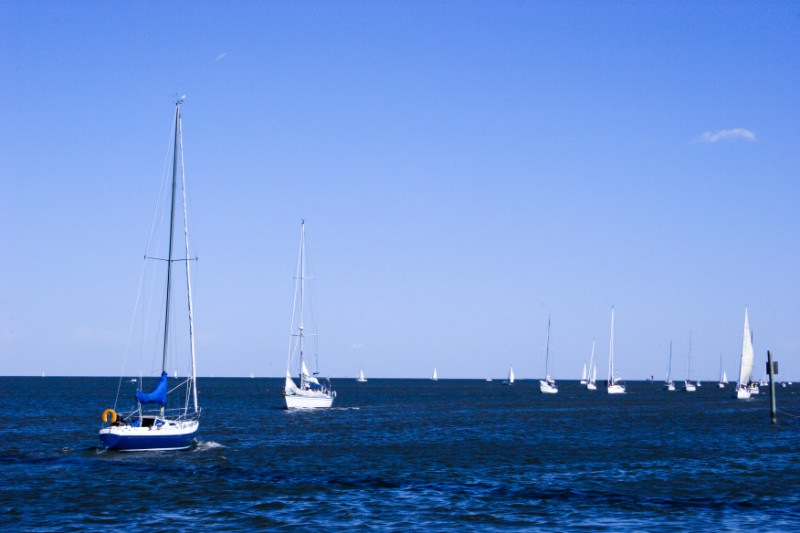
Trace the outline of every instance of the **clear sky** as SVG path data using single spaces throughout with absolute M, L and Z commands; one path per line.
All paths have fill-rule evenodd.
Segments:
M 729 377 L 737 372 L 745 306 L 749 306 L 759 376 L 768 349 L 772 349 L 785 377 L 800 378 L 800 2 L 455 2 L 0 2 L 0 375 L 118 375 L 129 331 L 148 233 L 172 125 L 175 95 L 187 94 L 182 110 L 192 249 L 199 259 L 193 276 L 199 374 L 279 376 L 285 372 L 300 221 L 305 218 L 322 372 L 331 376 L 428 377 L 436 366 L 441 378 L 504 377 L 512 364 L 519 379 L 543 377 L 548 314 L 551 318 L 551 372 L 556 379 L 577 378 L 596 338 L 600 377 L 606 377 L 611 306 L 616 307 L 615 356 L 623 379 L 665 378 L 670 340 L 674 342 L 673 377 L 684 378 L 691 333 L 693 378 L 717 379 L 721 355 Z

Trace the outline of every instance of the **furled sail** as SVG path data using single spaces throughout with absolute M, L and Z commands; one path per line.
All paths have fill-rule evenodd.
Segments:
M 136 401 L 142 404 L 157 403 L 161 405 L 166 405 L 166 399 L 168 387 L 167 380 L 168 375 L 167 372 L 162 372 L 161 378 L 155 388 L 151 393 L 144 393 L 137 389 L 136 392 Z

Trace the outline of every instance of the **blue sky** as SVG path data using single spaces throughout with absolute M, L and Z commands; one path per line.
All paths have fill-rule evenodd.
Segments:
M 759 372 L 767 349 L 772 349 L 785 375 L 800 380 L 800 149 L 800 2 L 163 2 L 111 3 L 11 1 L 0 4 L 0 240 L 0 375 L 118 375 L 130 327 L 143 255 L 169 140 L 175 95 L 184 94 L 183 126 L 192 249 L 199 258 L 193 280 L 200 375 L 281 376 L 285 370 L 300 219 L 305 219 L 323 374 L 352 377 L 362 367 L 368 377 L 426 377 L 438 366 L 440 378 L 503 377 L 512 364 L 519 379 L 543 376 L 547 317 L 551 316 L 552 373 L 556 379 L 577 378 L 595 340 L 604 378 L 612 304 L 616 308 L 615 355 L 623 379 L 664 378 L 670 340 L 674 342 L 673 376 L 684 378 L 691 333 L 693 378 L 717 379 L 720 355 L 730 376 L 738 365 L 745 305 L 749 306 Z

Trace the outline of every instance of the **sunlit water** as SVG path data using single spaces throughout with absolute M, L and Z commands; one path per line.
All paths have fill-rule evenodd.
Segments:
M 140 531 L 371 530 L 548 531 L 602 530 L 678 531 L 710 529 L 717 531 L 796 531 L 800 520 L 800 422 L 782 415 L 777 425 L 770 424 L 768 395 L 741 402 L 709 382 L 694 393 L 662 391 L 659 383 L 632 382 L 624 397 L 586 391 L 575 382 L 561 382 L 559 395 L 540 395 L 537 381 L 519 381 L 512 386 L 476 380 L 372 380 L 362 385 L 345 379 L 333 380 L 339 395 L 336 409 L 291 413 L 279 408 L 281 379 L 202 379 L 199 385 L 203 416 L 195 447 L 183 452 L 119 453 L 99 450 L 100 413 L 112 405 L 118 380 L 110 378 L 5 378 L 0 378 L 0 512 L 4 531 Z M 779 409 L 800 415 L 800 386 L 778 388 Z

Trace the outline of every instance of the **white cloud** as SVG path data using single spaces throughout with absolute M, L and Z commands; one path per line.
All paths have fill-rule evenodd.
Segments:
M 226 57 L 227 53 L 223 52 L 224 53 L 221 53 L 216 57 L 215 62 L 217 62 L 221 60 Z
M 713 132 L 706 132 L 696 139 L 695 142 L 706 142 L 715 143 L 720 140 L 733 141 L 740 139 L 748 140 L 752 142 L 756 141 L 756 137 L 754 133 L 749 130 L 742 128 L 734 128 L 736 129 L 722 130 L 711 133 Z

